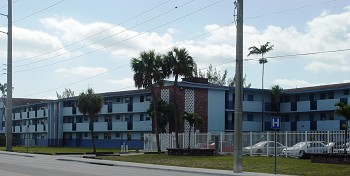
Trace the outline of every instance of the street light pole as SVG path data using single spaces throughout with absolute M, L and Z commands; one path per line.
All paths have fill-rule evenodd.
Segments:
M 6 118 L 6 125 L 5 123 L 6 131 L 6 151 L 12 151 L 12 0 L 8 0 L 8 16 L 7 14 L 8 22 L 8 30 L 7 32 L 8 38 L 7 65 L 7 89 L 6 108 L 5 114 Z
M 243 156 L 242 148 L 243 126 L 243 114 L 242 110 L 243 98 L 243 0 L 237 0 L 236 6 L 237 8 L 237 24 L 236 29 L 237 27 L 236 44 L 236 77 L 235 96 L 235 100 L 234 123 L 234 152 L 233 161 L 234 159 L 233 169 L 235 173 L 241 173 L 243 170 L 242 164 L 243 162 L 242 156 Z

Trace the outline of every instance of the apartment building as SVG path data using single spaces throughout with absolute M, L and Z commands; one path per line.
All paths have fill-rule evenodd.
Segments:
M 103 100 L 103 105 L 98 117 L 94 119 L 94 124 L 90 125 L 88 116 L 81 114 L 76 106 L 77 102 L 77 97 L 55 100 L 13 98 L 13 135 L 17 145 L 56 146 L 72 146 L 91 147 L 91 142 L 90 128 L 94 128 L 95 133 L 94 138 L 97 147 L 118 148 L 123 144 L 128 144 L 129 148 L 143 148 L 144 134 L 153 132 L 152 118 L 147 115 L 147 110 L 150 104 L 151 98 L 150 90 L 145 89 L 125 91 L 101 93 Z M 344 130 L 345 119 L 334 114 L 335 103 L 340 101 L 345 103 L 349 102 L 350 83 L 336 84 L 283 90 L 279 112 L 276 108 L 271 97 L 270 90 L 264 90 L 246 87 L 243 91 L 243 131 L 271 131 L 271 116 L 282 116 L 281 131 L 328 131 Z M 171 95 L 176 94 L 178 105 L 178 112 L 180 124 L 179 130 L 186 133 L 189 129 L 189 125 L 180 118 L 183 112 L 195 112 L 204 118 L 204 126 L 195 129 L 200 132 L 233 132 L 234 114 L 234 87 L 220 86 L 208 84 L 207 79 L 193 78 L 181 81 L 177 90 L 175 90 L 172 81 L 165 82 L 164 87 L 156 87 L 156 97 L 172 103 Z M 0 127 L 0 133 L 5 133 L 5 98 L 0 103 L 0 119 L 3 123 Z M 175 130 L 172 121 L 168 129 L 169 133 Z

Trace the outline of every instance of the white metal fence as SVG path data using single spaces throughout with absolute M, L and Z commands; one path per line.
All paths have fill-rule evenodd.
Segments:
M 279 154 L 281 154 L 283 148 L 290 147 L 300 142 L 321 141 L 328 146 L 326 150 L 318 151 L 323 153 L 326 152 L 330 153 L 335 152 L 343 152 L 343 145 L 350 140 L 346 140 L 345 139 L 345 131 L 322 131 L 300 132 L 276 132 L 276 142 L 280 143 L 281 147 L 277 146 Z M 191 135 L 190 148 L 205 148 L 218 149 L 217 152 L 221 154 L 233 153 L 233 133 L 192 133 Z M 274 146 L 275 132 L 243 132 L 243 154 L 252 155 L 256 154 L 269 156 L 274 154 Z M 175 137 L 175 133 L 170 133 L 168 134 L 160 134 L 160 138 L 161 150 L 165 152 L 167 148 L 176 148 Z M 157 151 L 156 140 L 155 134 L 145 134 L 144 147 L 144 152 L 152 152 Z M 180 133 L 178 137 L 180 148 L 187 148 L 189 144 L 184 141 L 188 141 L 188 134 Z M 259 148 L 253 145 L 263 141 L 273 141 L 264 146 L 259 151 Z M 217 145 L 215 145 L 215 141 L 219 141 Z M 347 138 L 349 139 L 349 134 Z

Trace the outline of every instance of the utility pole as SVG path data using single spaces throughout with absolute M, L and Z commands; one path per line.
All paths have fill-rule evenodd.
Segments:
M 7 14 L 8 22 L 8 33 L 7 31 L 8 38 L 7 65 L 7 89 L 6 108 L 5 114 L 6 118 L 5 122 L 6 134 L 6 151 L 12 151 L 12 0 L 8 0 L 8 16 Z
M 237 0 L 236 3 L 237 10 L 236 43 L 236 76 L 235 99 L 234 124 L 234 151 L 233 158 L 234 162 L 233 167 L 233 171 L 236 173 L 242 173 L 243 169 L 242 165 L 243 161 L 242 158 L 243 154 L 242 150 L 243 124 L 242 106 L 243 102 L 243 0 Z

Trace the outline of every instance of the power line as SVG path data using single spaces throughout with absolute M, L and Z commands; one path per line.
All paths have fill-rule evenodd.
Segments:
M 40 94 L 48 92 L 62 88 L 65 88 L 67 86 L 73 85 L 87 80 L 92 79 L 94 78 L 110 72 L 120 69 L 126 66 L 130 65 L 131 64 L 126 64 L 121 66 L 108 71 L 95 75 L 81 80 L 77 81 L 61 86 L 47 90 L 37 93 L 31 94 L 24 97 L 27 97 Z
M 340 52 L 349 51 L 350 49 L 350 48 L 346 48 L 348 49 L 331 50 L 327 51 L 311 52 L 307 53 L 293 54 L 277 56 L 265 57 L 268 58 L 272 59 L 276 58 L 280 58 L 296 56 L 310 55 L 317 54 L 329 53 Z M 95 76 L 91 77 L 81 80 L 62 86 L 45 91 L 29 95 L 28 96 L 41 94 L 52 90 L 56 90 L 56 89 L 71 85 L 91 79 L 106 73 L 114 71 L 119 69 L 122 67 L 118 67 L 114 69 L 113 69 Z M 246 18 L 246 19 L 250 19 L 267 16 L 270 15 L 274 15 L 279 13 L 288 12 L 294 10 L 298 10 L 303 8 L 301 7 L 292 9 L 289 10 L 281 11 L 253 17 Z M 200 35 L 194 38 L 199 38 L 213 31 L 217 30 L 230 24 L 232 24 L 232 21 L 224 26 L 222 26 L 218 28 L 208 32 Z M 215 67 L 226 64 L 234 62 L 235 61 L 229 61 L 231 62 L 227 62 L 219 64 L 213 65 L 213 67 Z M 260 58 L 251 59 L 244 59 L 245 61 L 254 60 L 259 60 Z M 327 3 L 332 1 L 325 1 L 327 2 L 316 3 L 318 4 Z M 131 64 L 129 64 L 121 66 L 124 67 L 129 65 Z M 313 5 L 308 5 L 308 7 L 315 6 Z M 176 46 L 181 45 L 179 44 L 177 45 L 173 45 Z M 186 43 L 188 42 L 184 42 L 182 43 Z M 332 0 L 335 1 L 337 0 Z M 121 88 L 124 89 L 126 88 Z
M 152 8 L 137 15 L 118 24 L 92 35 L 87 37 L 80 40 L 64 46 L 60 48 L 35 56 L 25 59 L 17 61 L 15 61 L 15 63 L 29 60 L 52 53 L 53 52 L 58 51 L 67 47 L 81 42 L 98 35 L 115 27 L 129 21 L 158 7 L 170 1 L 170 0 L 167 1 L 162 3 Z M 62 55 L 67 54 L 73 51 L 77 51 L 78 50 L 89 46 L 105 40 L 111 37 L 119 34 L 136 27 L 147 22 L 166 14 L 176 9 L 173 9 L 148 20 L 138 24 L 132 27 L 107 37 L 91 43 L 78 48 L 73 50 L 69 52 L 66 52 L 57 56 L 50 57 L 46 59 L 44 59 L 26 64 L 16 66 L 14 67 L 19 67 L 31 65 L 43 61 L 52 59 Z M 329 0 L 331 1 L 326 1 L 322 2 L 299 7 L 270 13 L 260 15 L 246 18 L 243 20 L 247 20 L 257 18 L 274 15 L 302 9 L 327 3 L 333 2 L 338 0 Z M 181 7 L 188 4 L 194 0 L 185 3 L 179 6 L 175 7 L 176 8 Z
M 324 51 L 310 52 L 306 53 L 292 54 L 276 56 L 265 57 L 263 58 L 269 59 L 284 58 L 289 57 L 300 56 L 304 56 L 320 54 L 331 53 L 341 52 L 350 51 L 350 48 L 347 48 L 345 49 L 330 50 Z M 254 59 L 245 59 L 243 60 L 248 61 L 253 60 L 257 61 L 261 58 L 256 58 Z
M 314 55 L 321 54 L 331 53 L 342 52 L 350 51 L 350 48 L 348 48 L 344 49 L 331 50 L 323 51 L 311 52 L 305 53 L 291 54 L 285 55 L 273 56 L 265 57 L 263 58 L 270 59 L 285 58 L 289 57 L 302 56 Z M 236 62 L 234 61 L 229 61 L 227 62 L 221 63 L 211 66 L 215 67 L 231 63 Z M 258 61 L 262 58 L 253 58 L 251 59 L 244 59 L 244 61 Z M 198 70 L 206 70 L 209 68 L 201 68 Z
M 6 5 L 5 5 L 1 7 L 0 8 L 1 9 L 8 7 L 7 3 Z M 13 4 L 19 0 L 16 0 L 11 3 Z
M 81 80 L 77 81 L 58 87 L 54 88 L 44 91 L 32 94 L 25 96 L 27 97 L 44 93 L 61 88 L 62 88 L 79 83 L 105 74 L 108 73 L 118 70 L 126 66 L 130 66 L 130 64 L 126 64 L 124 65 L 107 71 Z M 304 53 L 292 54 L 275 56 L 265 57 L 266 58 L 274 59 L 279 58 L 291 57 L 296 56 L 303 56 L 320 54 L 331 53 L 341 52 L 350 51 L 350 48 L 345 48 L 347 49 L 339 49 L 335 50 L 321 51 Z M 227 24 L 207 32 L 203 34 L 197 36 L 193 38 L 191 38 L 191 40 L 199 38 L 214 31 L 218 30 L 222 28 L 231 24 L 233 23 L 231 22 Z M 214 67 L 218 67 L 218 66 L 227 64 L 235 62 L 236 61 L 227 61 L 229 62 L 219 63 L 221 64 L 211 65 Z M 256 61 L 257 61 L 261 58 L 255 58 L 251 59 L 243 59 L 246 61 L 251 61 L 249 60 Z M 205 70 L 208 68 L 201 68 L 198 70 Z M 122 90 L 126 88 L 128 88 L 131 86 L 119 89 L 117 90 Z M 175 46 L 179 46 L 181 44 L 179 44 L 172 47 L 169 48 L 173 48 Z M 182 44 L 189 42 L 190 41 L 185 41 L 187 42 L 183 42 Z M 167 49 L 166 50 L 162 50 L 162 51 L 166 51 Z
M 137 37 L 142 35 L 146 33 L 162 27 L 180 20 L 184 18 L 194 14 L 200 11 L 210 7 L 218 3 L 223 1 L 224 0 L 220 0 L 213 3 L 199 9 L 197 9 L 197 10 L 180 17 L 173 20 L 165 23 L 153 28 L 146 31 L 146 32 L 142 32 L 138 34 L 133 36 L 117 42 L 88 52 L 80 55 L 59 61 L 44 65 L 21 70 L 17 71 L 16 71 L 13 73 L 28 71 L 32 70 L 49 66 L 64 62 L 71 60 L 99 51 L 110 47 L 121 43 L 126 41 Z M 103 40 L 107 39 L 105 38 L 95 42 L 91 43 L 87 45 L 83 46 L 71 51 L 76 51 L 96 43 L 102 40 Z M 50 58 L 53 58 L 69 53 L 67 51 L 66 53 L 64 53 Z
M 325 1 L 317 3 L 311 4 L 304 6 L 302 6 L 290 9 L 274 12 L 264 14 L 250 17 L 244 18 L 244 20 L 259 18 L 263 17 L 268 16 L 284 13 L 290 12 L 293 11 L 300 10 L 302 9 L 311 7 L 332 2 L 336 1 L 338 0 L 328 0 L 330 1 Z
M 26 66 L 42 62 L 43 61 L 50 60 L 59 56 L 64 56 L 62 55 L 68 54 L 72 52 L 77 51 L 100 42 L 111 38 L 112 37 L 127 31 L 141 25 L 160 17 L 173 11 L 178 8 L 184 6 L 195 0 L 192 0 L 179 6 L 177 6 L 177 8 L 173 8 L 173 9 L 158 15 L 131 27 L 118 32 L 114 34 L 101 39 L 90 43 L 82 46 L 73 50 L 57 55 L 44 59 L 21 65 L 15 66 L 15 68 L 18 67 Z M 130 39 L 135 38 L 135 36 L 127 39 L 125 39 L 116 43 L 117 44 L 126 41 Z M 101 50 L 99 49 L 95 50 L 97 51 L 90 52 L 83 54 L 82 55 L 82 56 L 85 55 Z M 54 65 L 52 64 L 47 64 L 49 65 L 45 65 L 45 66 Z M 64 48 L 65 47 L 55 50 L 56 51 Z M 87 38 L 84 39 L 79 41 L 81 41 L 86 40 Z M 60 63 L 60 60 L 59 62 L 55 62 L 54 64 L 56 63 Z M 154 30 L 152 29 L 148 31 L 147 32 Z M 140 33 L 141 36 L 144 33 Z M 117 26 L 112 26 L 112 28 L 115 27 Z M 110 47 L 111 46 L 107 46 L 106 48 Z M 51 52 L 47 52 L 49 53 L 53 52 L 52 50 Z M 136 37 L 138 36 L 140 35 L 136 35 Z M 112 44 L 112 46 L 114 45 L 116 44 Z M 108 30 L 103 30 L 105 31 L 109 30 L 107 29 Z M 76 41 L 74 44 L 77 43 Z M 78 57 L 73 57 L 76 58 Z M 72 59 L 67 59 L 70 60 Z M 109 29 L 111 29 L 110 27 Z M 104 49 L 103 47 L 102 49 Z M 32 58 L 34 58 L 33 56 Z M 39 68 L 41 68 L 40 66 Z
M 25 96 L 26 97 L 27 97 L 44 93 L 61 88 L 67 87 L 67 86 L 76 84 L 87 80 L 92 79 L 99 76 L 115 71 L 120 69 L 126 66 L 130 66 L 130 64 L 125 64 L 125 65 L 115 68 L 112 69 L 96 75 L 94 76 L 89 77 L 84 79 L 73 82 L 59 87 L 54 88 L 44 91 L 32 94 Z M 224 27 L 228 26 L 233 23 L 231 22 L 217 28 L 206 32 L 207 33 L 201 34 L 199 35 L 190 39 L 191 40 L 193 40 L 201 37 L 205 35 L 220 29 Z M 163 50 L 161 51 L 165 51 L 176 46 L 177 46 L 181 45 L 179 44 L 168 48 L 168 49 Z M 186 41 L 181 44 L 184 44 L 190 41 Z M 121 88 L 124 89 L 126 89 L 125 88 Z M 129 87 L 125 87 L 127 88 Z
M 23 20 L 35 15 L 42 12 L 55 6 L 63 2 L 65 0 L 61 0 L 61 1 L 55 3 L 45 8 L 35 12 L 31 14 L 21 18 L 12 22 L 12 23 L 16 23 Z M 5 27 L 8 25 L 5 25 L 1 27 Z
M 158 4 L 158 5 L 140 13 L 128 19 L 121 22 L 116 25 L 114 25 L 106 29 L 89 36 L 77 41 L 71 43 L 60 48 L 43 53 L 32 57 L 27 58 L 22 60 L 16 61 L 14 62 L 20 62 L 29 60 L 42 56 L 52 53 L 56 51 L 58 51 L 65 48 L 79 43 L 93 37 L 103 33 L 122 24 L 123 24 L 132 20 L 149 12 L 167 3 L 172 0 L 168 0 L 160 4 Z

